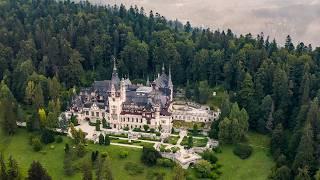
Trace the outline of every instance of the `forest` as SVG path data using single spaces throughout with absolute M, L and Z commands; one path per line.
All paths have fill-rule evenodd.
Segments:
M 224 31 L 192 27 L 190 23 L 183 24 L 178 21 L 170 21 L 156 12 L 145 12 L 143 8 L 118 6 L 98 6 L 85 2 L 79 4 L 69 1 L 39 0 L 0 0 L 0 117 L 2 129 L 9 135 L 14 135 L 17 127 L 15 121 L 26 121 L 29 130 L 36 130 L 45 127 L 59 127 L 57 116 L 68 107 L 71 96 L 81 87 L 90 86 L 93 81 L 110 79 L 112 70 L 112 57 L 116 57 L 120 76 L 140 82 L 145 81 L 148 77 L 152 80 L 161 70 L 162 64 L 171 68 L 174 86 L 186 89 L 186 96 L 200 103 L 206 103 L 209 95 L 209 87 L 221 87 L 228 92 L 230 98 L 223 101 L 220 108 L 222 112 L 220 119 L 212 124 L 210 137 L 219 139 L 219 132 L 231 122 L 227 118 L 236 101 L 238 111 L 247 111 L 250 130 L 271 136 L 270 152 L 276 162 L 269 179 L 313 179 L 320 178 L 320 101 L 320 47 L 315 48 L 302 42 L 295 45 L 288 34 L 284 46 L 278 44 L 276 40 L 265 37 L 263 33 L 257 34 L 236 35 L 229 29 Z M 225 141 L 232 144 L 233 139 Z

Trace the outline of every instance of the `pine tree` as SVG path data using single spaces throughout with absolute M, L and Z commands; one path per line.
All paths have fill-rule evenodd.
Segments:
M 102 145 L 105 143 L 104 135 L 101 133 L 99 136 L 99 144 Z
M 304 168 L 299 168 L 298 171 L 298 173 L 296 177 L 295 176 L 295 180 L 311 180 L 310 175 L 309 177 L 308 167 L 302 167 Z
M 82 168 L 83 174 L 82 180 L 93 180 L 92 169 L 92 167 L 86 163 L 85 162 Z
M 314 145 L 312 129 L 311 130 L 311 125 L 308 121 L 307 123 L 302 136 L 298 147 L 296 156 L 292 165 L 292 169 L 296 172 L 298 172 L 298 168 L 303 169 L 306 167 L 310 168 L 308 169 L 310 170 L 314 170 L 315 166 L 315 164 L 314 153 L 315 153 L 313 145 Z
M 270 149 L 272 154 L 276 157 L 278 157 L 279 154 L 283 152 L 285 144 L 285 142 L 286 144 L 283 130 L 283 126 L 280 124 L 278 124 L 272 132 Z
M 33 161 L 28 171 L 28 173 L 27 180 L 50 180 L 53 179 L 49 176 L 47 172 L 38 161 Z
M 104 144 L 108 146 L 109 144 L 110 146 L 111 141 L 109 135 L 106 135 L 104 140 Z
M 288 167 L 284 165 L 285 166 L 282 166 L 276 170 L 275 174 L 272 178 L 272 179 L 279 180 L 287 180 L 291 179 L 291 171 Z
M 0 153 L 0 179 L 7 180 L 8 177 L 6 164 L 5 161 L 5 160 L 2 153 Z
M 8 171 L 7 169 L 8 175 L 8 180 L 18 180 L 22 179 L 18 165 L 17 161 L 10 156 L 9 158 L 8 167 Z
M 112 180 L 114 179 L 113 176 L 111 169 L 111 166 L 110 161 L 108 157 L 106 157 L 104 163 L 105 164 L 104 167 L 104 176 L 103 176 L 105 180 Z

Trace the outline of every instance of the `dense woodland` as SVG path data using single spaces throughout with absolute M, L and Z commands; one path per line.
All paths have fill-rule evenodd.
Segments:
M 234 143 L 246 139 L 241 135 L 234 139 L 226 136 L 231 133 L 246 132 L 249 124 L 249 130 L 267 134 L 271 137 L 270 150 L 277 164 L 270 175 L 270 179 L 314 179 L 319 171 L 320 159 L 320 113 L 319 109 L 320 87 L 320 49 L 301 43 L 294 45 L 289 35 L 283 47 L 262 34 L 255 36 L 251 34 L 237 36 L 230 30 L 225 31 L 195 28 L 189 22 L 184 25 L 177 21 L 169 21 L 164 17 L 155 12 L 145 13 L 143 8 L 131 7 L 127 9 L 123 6 L 97 6 L 87 3 L 76 4 L 69 1 L 39 0 L 0 0 L 0 7 L 0 112 L 0 117 L 3 129 L 10 135 L 14 134 L 16 127 L 15 121 L 27 121 L 29 130 L 58 126 L 57 117 L 68 105 L 74 87 L 88 86 L 95 80 L 110 79 L 112 68 L 111 56 L 116 56 L 120 75 L 142 83 L 147 77 L 154 78 L 164 63 L 167 69 L 171 66 L 174 86 L 186 88 L 186 96 L 204 104 L 210 94 L 208 87 L 222 86 L 228 93 L 231 99 L 226 99 L 221 106 L 222 114 L 220 120 L 212 124 L 211 138 L 219 138 L 226 143 Z M 236 119 L 248 120 L 248 125 L 242 123 Z

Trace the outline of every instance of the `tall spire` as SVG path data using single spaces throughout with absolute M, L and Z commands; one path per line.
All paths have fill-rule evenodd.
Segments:
M 146 86 L 150 86 L 149 76 L 147 76 Z
M 162 65 L 162 74 L 166 73 L 165 72 L 164 62 Z
M 116 60 L 115 57 L 112 57 L 113 63 L 114 63 L 113 66 L 112 79 L 111 77 L 112 84 L 118 85 L 119 83 L 120 85 L 120 80 L 118 76 L 116 64 Z
M 169 70 L 168 79 L 168 85 L 169 87 L 173 86 L 171 74 L 171 66 L 169 66 Z
M 116 62 L 116 60 L 114 56 L 112 57 L 113 63 L 113 71 L 117 71 Z

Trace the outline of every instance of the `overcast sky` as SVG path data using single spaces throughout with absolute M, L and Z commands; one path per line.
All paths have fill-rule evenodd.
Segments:
M 183 22 L 190 21 L 193 26 L 208 27 L 212 29 L 227 29 L 229 28 L 237 34 L 246 34 L 250 32 L 254 35 L 264 32 L 265 36 L 275 37 L 279 43 L 283 43 L 287 35 L 290 34 L 295 42 L 302 41 L 306 44 L 312 43 L 315 46 L 320 46 L 320 0 L 88 0 L 92 2 L 104 4 L 124 4 L 128 7 L 131 5 L 143 6 L 147 13 L 151 10 L 159 13 L 169 19 L 177 19 Z

